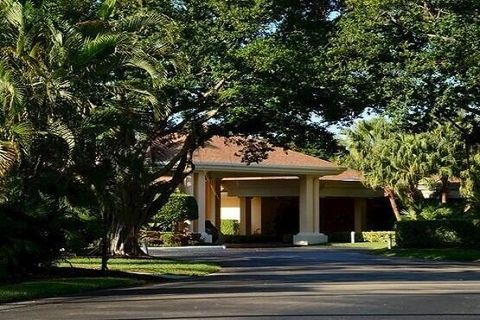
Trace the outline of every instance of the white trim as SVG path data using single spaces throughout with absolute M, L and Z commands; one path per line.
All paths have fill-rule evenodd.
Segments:
M 223 172 L 228 173 L 254 173 L 275 174 L 277 175 L 282 174 L 299 176 L 297 175 L 314 175 L 318 176 L 333 175 L 337 175 L 347 170 L 347 168 L 341 167 L 330 167 L 308 166 L 278 165 L 252 164 L 248 165 L 244 164 L 220 163 L 208 163 L 204 162 L 195 164 L 195 171 Z

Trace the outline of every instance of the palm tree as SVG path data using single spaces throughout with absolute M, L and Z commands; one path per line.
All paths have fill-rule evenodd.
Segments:
M 392 135 L 389 123 L 382 118 L 375 118 L 368 121 L 359 121 L 351 128 L 344 131 L 342 137 L 341 142 L 348 152 L 344 160 L 348 166 L 357 170 L 363 174 L 363 184 L 374 189 L 383 189 L 385 196 L 388 198 L 397 221 L 401 220 L 400 210 L 397 201 L 397 189 L 396 184 L 398 180 L 397 169 L 392 161 L 386 160 L 385 157 L 390 157 L 390 144 L 387 139 Z

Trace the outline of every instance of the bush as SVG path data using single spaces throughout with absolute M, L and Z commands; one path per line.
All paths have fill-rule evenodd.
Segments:
M 161 232 L 149 230 L 145 230 L 142 235 L 143 240 L 146 241 L 148 246 L 158 247 L 160 246 L 173 247 L 189 245 L 199 245 L 200 241 L 201 234 L 197 233 L 184 234 L 180 234 L 172 232 Z
M 38 206 L 35 210 L 29 211 L 20 210 L 20 207 L 4 205 L 0 206 L 0 275 L 12 277 L 10 276 L 21 275 L 33 271 L 37 268 L 48 266 L 60 256 L 60 249 L 65 246 L 64 218 L 59 212 L 51 208 L 46 203 L 45 206 Z
M 164 246 L 173 247 L 177 246 L 181 246 L 182 242 L 179 236 L 173 232 L 163 232 L 165 233 L 161 233 L 160 238 Z
M 362 239 L 358 241 L 369 242 L 379 242 L 388 243 L 390 238 L 394 237 L 396 232 L 392 231 L 370 231 L 368 232 L 361 232 L 361 234 L 359 234 L 361 238 Z
M 419 220 L 417 221 L 401 221 L 396 223 L 396 242 L 398 247 L 407 248 L 431 248 L 454 247 L 476 247 L 480 246 L 480 226 L 473 221 L 463 220 Z
M 395 235 L 395 231 L 366 231 L 362 232 L 355 232 L 355 242 L 382 242 L 387 243 L 390 235 Z M 335 232 L 331 233 L 327 233 L 329 242 L 345 243 L 351 241 L 351 232 Z
M 227 235 L 238 235 L 240 227 L 240 225 L 238 221 L 233 219 L 232 220 L 226 219 L 222 220 L 221 221 L 221 230 L 222 234 Z
M 182 222 L 186 220 L 193 220 L 198 219 L 198 207 L 197 202 L 194 196 L 189 195 L 180 193 L 175 193 L 170 196 L 168 201 L 162 208 L 157 215 L 154 216 L 152 220 L 156 228 L 165 231 L 173 231 L 176 223 Z

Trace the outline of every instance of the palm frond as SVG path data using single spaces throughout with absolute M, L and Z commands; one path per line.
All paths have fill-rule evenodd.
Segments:
M 24 98 L 24 90 L 22 86 L 14 79 L 12 75 L 9 71 L 5 69 L 1 61 L 0 62 L 0 104 L 2 104 L 4 108 L 8 108 L 10 110 L 18 111 L 17 106 L 21 104 Z
M 116 0 L 104 0 L 101 4 L 97 14 L 99 18 L 106 19 L 111 16 L 115 8 L 116 2 Z
M 166 82 L 166 71 L 164 67 L 159 63 L 153 59 L 146 56 L 138 55 L 131 59 L 130 59 L 127 65 L 135 67 L 143 70 L 148 73 L 153 83 L 154 87 L 159 88 L 163 86 Z
M 56 121 L 49 124 L 47 131 L 50 134 L 60 138 L 67 144 L 70 153 L 72 152 L 75 147 L 76 143 L 75 140 L 75 136 L 72 130 L 68 128 L 69 127 L 60 121 Z
M 166 26 L 165 31 L 172 30 L 174 29 L 168 26 L 173 26 L 173 20 L 167 16 L 163 14 L 157 13 L 152 12 L 148 13 L 143 12 L 143 13 L 133 15 L 126 18 L 122 20 L 118 23 L 117 28 L 121 31 L 137 31 L 148 26 Z
M 123 35 L 117 34 L 98 34 L 95 38 L 86 40 L 78 52 L 75 57 L 72 58 L 74 62 L 77 66 L 83 66 L 87 65 L 92 62 L 96 59 L 100 59 L 106 55 L 113 54 L 118 46 L 122 44 L 125 39 Z
M 16 146 L 13 142 L 9 141 L 0 141 L 0 177 L 2 177 L 6 175 L 15 164 L 18 160 L 18 156 L 19 156 L 18 150 Z

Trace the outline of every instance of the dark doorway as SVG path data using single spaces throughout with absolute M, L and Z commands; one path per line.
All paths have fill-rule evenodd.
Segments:
M 389 201 L 385 198 L 373 198 L 367 200 L 367 230 L 372 231 L 384 231 L 393 230 L 395 219 Z
M 325 233 L 350 231 L 354 230 L 354 199 L 350 198 L 320 198 L 320 231 Z
M 299 201 L 298 197 L 270 197 L 266 198 L 262 198 L 262 234 L 278 236 L 298 234 L 299 230 Z

